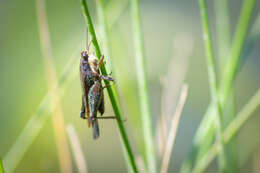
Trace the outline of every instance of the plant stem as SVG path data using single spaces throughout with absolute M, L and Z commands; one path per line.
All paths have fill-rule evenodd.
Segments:
M 86 160 L 84 156 L 84 155 L 80 142 L 78 135 L 73 125 L 69 124 L 66 128 L 68 136 L 70 143 L 71 149 L 74 156 L 74 159 L 76 163 L 77 169 L 79 173 L 88 173 L 87 165 Z
M 115 90 L 114 85 L 110 86 L 108 81 L 104 81 L 107 87 L 107 91 L 110 98 L 111 103 L 116 117 L 117 117 L 117 122 L 123 143 L 124 147 L 124 151 L 128 154 L 125 155 L 127 156 L 126 160 L 129 161 L 133 172 L 136 173 L 138 172 L 137 169 L 132 150 L 130 146 L 125 128 L 123 124 L 121 112 L 119 108 L 117 92 L 116 94 Z M 92 37 L 94 47 L 95 47 L 97 57 L 100 58 L 101 56 L 101 52 L 97 41 L 95 32 L 89 12 L 86 0 L 81 0 L 82 7 L 83 9 L 84 15 L 86 18 L 89 31 Z M 101 71 L 103 75 L 107 75 L 107 72 L 103 64 L 101 67 Z
M 38 135 L 42 129 L 45 123 L 48 119 L 55 108 L 50 106 L 50 91 L 49 91 L 39 105 L 36 111 L 31 117 L 29 121 L 28 121 L 18 137 L 4 158 L 5 169 L 8 173 L 12 173 L 18 165 L 31 145 Z M 72 56 L 63 71 L 62 75 L 59 80 L 59 85 L 60 97 L 64 95 L 66 86 L 73 78 L 76 74 L 76 61 L 77 59 Z
M 37 0 L 37 8 L 38 26 L 40 38 L 43 57 L 46 77 L 48 86 L 48 90 L 50 91 L 50 98 L 51 106 L 54 110 L 52 115 L 52 119 L 54 131 L 55 138 L 58 152 L 58 156 L 60 167 L 60 171 L 64 173 L 71 173 L 72 171 L 71 159 L 68 144 L 65 127 L 65 121 L 64 123 L 63 113 L 60 100 L 59 91 L 58 81 L 57 81 L 55 65 L 54 65 L 52 52 L 49 32 L 48 27 L 48 23 L 46 15 L 45 4 L 45 0 Z
M 229 95 L 230 88 L 232 87 L 232 83 L 233 83 L 236 72 L 237 71 L 241 55 L 247 34 L 250 22 L 251 22 L 251 18 L 255 3 L 255 0 L 244 0 L 244 2 L 239 20 L 232 44 L 231 48 L 230 53 L 226 67 L 222 77 L 222 83 L 220 89 L 220 99 L 225 100 Z
M 110 22 L 106 24 L 109 26 L 107 26 L 108 30 L 110 30 L 116 25 L 119 20 L 118 20 L 122 15 L 123 13 L 127 12 L 127 10 L 129 6 L 129 0 L 120 0 L 120 4 L 117 0 L 113 0 L 109 1 L 106 5 L 105 11 L 109 11 L 110 13 L 109 12 L 109 16 L 108 18 Z
M 168 171 L 170 160 L 172 154 L 176 136 L 179 124 L 180 117 L 181 117 L 184 105 L 185 104 L 188 92 L 188 86 L 186 83 L 182 88 L 178 104 L 177 104 L 175 113 L 174 114 L 172 117 L 171 124 L 168 137 L 167 136 L 167 140 L 164 153 L 162 160 L 161 169 L 160 173 L 167 173 Z
M 228 143 L 232 138 L 245 123 L 253 114 L 260 105 L 260 89 L 258 89 L 258 90 L 254 96 L 251 99 L 243 108 L 238 114 L 236 117 L 229 125 L 226 129 L 223 136 L 225 144 L 226 143 Z M 195 167 L 193 171 L 191 172 L 195 173 L 199 173 L 204 171 L 210 163 L 216 156 L 221 150 L 219 144 L 217 143 L 215 143 L 201 159 Z
M 135 57 L 136 63 L 137 76 L 139 95 L 140 104 L 142 120 L 142 125 L 145 144 L 146 159 L 148 168 L 148 172 L 152 173 L 157 172 L 155 149 L 154 145 L 152 127 L 152 116 L 150 112 L 149 94 L 147 82 L 147 77 L 145 65 L 144 44 L 142 31 L 141 24 L 141 19 L 139 5 L 139 0 L 131 0 L 132 25 L 134 37 L 135 53 L 136 53 Z
M 203 27 L 203 35 L 205 47 L 208 70 L 208 72 L 209 82 L 211 94 L 211 99 L 213 100 L 214 106 L 217 111 L 217 113 L 215 119 L 215 125 L 217 133 L 216 132 L 217 138 L 217 140 L 220 145 L 222 153 L 219 156 L 219 162 L 220 172 L 226 172 L 226 161 L 225 152 L 222 134 L 222 121 L 221 123 L 222 115 L 222 110 L 220 102 L 217 93 L 217 84 L 216 69 L 213 54 L 212 43 L 209 24 L 208 20 L 207 5 L 206 0 L 199 0 L 199 3 L 202 21 Z
M 101 32 L 100 32 L 102 36 L 102 40 L 104 44 L 103 43 L 104 52 L 106 56 L 106 62 L 105 66 L 107 71 L 115 71 L 114 69 L 112 60 L 110 50 L 110 41 L 108 35 L 108 26 L 105 13 L 105 5 L 103 0 L 96 0 L 97 2 L 97 7 L 98 17 L 99 19 Z
M 229 1 L 227 0 L 215 0 L 215 6 L 216 26 L 217 46 L 218 50 L 219 68 L 220 72 L 222 72 L 223 67 L 226 62 L 230 47 L 231 43 L 230 23 L 229 16 Z M 237 172 L 238 170 L 238 159 L 237 146 L 236 139 L 235 136 L 229 144 L 225 146 L 226 152 L 226 158 L 229 162 L 228 167 L 228 171 L 231 172 Z M 235 92 L 233 86 L 230 91 L 230 95 L 228 98 L 227 105 L 225 109 L 225 114 L 223 108 L 223 122 L 230 122 L 234 119 L 235 113 Z
M 102 35 L 103 45 L 104 51 L 107 58 L 106 57 L 106 62 L 105 66 L 108 71 L 112 71 L 115 72 L 115 70 L 112 62 L 112 58 L 110 52 L 110 42 L 108 34 L 108 24 L 106 18 L 105 11 L 105 7 L 104 0 L 96 0 L 97 4 L 98 17 L 99 19 L 101 32 L 99 33 Z M 132 172 L 132 168 L 128 160 L 129 159 L 125 159 L 127 166 L 128 172 Z M 127 158 L 126 154 L 128 153 L 124 152 L 125 157 Z M 117 88 L 114 89 L 117 91 Z M 136 162 L 137 163 L 137 167 L 138 167 L 138 163 Z
M 219 64 L 221 68 L 225 63 L 226 57 L 229 51 L 231 42 L 231 39 L 229 15 L 228 10 L 229 12 L 228 3 L 230 1 L 226 0 L 214 0 L 215 4 L 216 18 L 216 29 L 217 39 L 218 55 L 220 62 Z
M 237 56 L 230 56 L 224 70 L 223 76 L 229 76 L 227 77 L 222 77 L 222 79 L 219 87 L 221 92 L 219 94 L 220 100 L 222 107 L 226 104 L 227 98 L 229 96 L 229 92 L 231 88 L 231 84 L 233 83 L 236 73 L 237 68 L 241 59 L 241 54 L 243 47 L 246 33 L 248 32 L 249 24 L 251 20 L 253 8 L 254 8 L 255 0 L 244 0 L 244 2 L 235 35 L 231 50 L 232 50 L 232 54 Z M 210 145 L 205 145 L 211 142 L 214 136 L 214 130 L 213 126 L 215 118 L 211 115 L 217 113 L 213 106 L 212 102 L 211 102 L 197 131 L 195 135 L 194 141 L 191 152 L 189 156 L 188 160 L 185 160 L 181 170 L 181 172 L 190 172 L 192 168 L 194 163 L 196 163 L 209 149 Z M 236 54 L 234 51 L 240 52 Z M 235 40 L 238 42 L 240 43 L 236 43 Z M 232 70 L 228 68 L 233 68 Z

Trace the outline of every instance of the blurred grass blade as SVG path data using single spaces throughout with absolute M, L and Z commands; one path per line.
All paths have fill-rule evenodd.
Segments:
M 172 55 L 173 53 L 171 60 L 168 65 L 167 69 L 167 74 L 164 75 L 160 80 L 161 85 L 162 89 L 161 104 L 161 114 L 166 117 L 167 121 L 171 119 L 172 115 L 175 111 L 177 104 L 180 91 L 183 85 L 183 82 L 185 78 L 189 65 L 190 57 L 193 53 L 194 41 L 191 34 L 186 33 L 182 33 L 174 37 L 173 44 Z
M 100 32 L 102 36 L 103 45 L 104 51 L 105 56 L 106 54 L 106 62 L 105 66 L 108 72 L 109 71 L 115 71 L 113 65 L 111 54 L 110 47 L 109 45 L 111 45 L 108 34 L 108 24 L 106 19 L 105 8 L 104 0 L 96 0 L 97 4 L 97 8 L 98 16 L 100 23 L 101 32 Z
M 146 70 L 146 65 L 144 51 L 144 45 L 142 32 L 141 25 L 141 19 L 139 5 L 139 0 L 131 0 L 131 7 L 133 31 L 133 36 L 135 48 L 135 54 L 136 52 L 135 58 L 136 64 L 137 76 L 139 95 L 140 104 L 142 120 L 142 125 L 145 144 L 146 162 L 147 160 L 148 172 L 153 173 L 157 172 L 155 148 L 152 126 L 152 116 L 150 110 L 149 96 L 148 85 Z
M 258 14 L 256 21 L 255 21 L 249 36 L 248 39 L 245 50 L 243 53 L 243 60 L 242 64 L 244 64 L 246 59 L 250 54 L 255 47 L 257 42 L 259 42 L 260 40 L 260 14 Z M 256 151 L 260 144 L 258 140 L 254 147 L 250 148 L 246 151 L 245 156 L 240 159 L 240 167 L 241 167 L 246 163 L 247 163 L 250 158 L 251 158 L 250 156 Z M 241 64 L 240 66 L 242 66 Z
M 163 157 L 166 144 L 167 138 L 167 124 L 166 115 L 165 117 L 163 113 L 160 117 L 161 118 L 157 120 L 156 136 L 157 148 L 159 157 L 158 160 L 159 160 Z
M 180 94 L 189 64 L 190 57 L 193 51 L 194 41 L 191 35 L 187 33 L 182 33 L 175 37 L 174 38 L 173 43 L 172 56 L 171 60 L 168 65 L 168 69 L 166 74 L 160 78 L 161 92 L 161 115 L 158 121 L 157 119 L 156 132 L 156 144 L 159 155 L 158 160 L 161 160 L 164 154 L 168 132 L 167 131 L 169 123 L 170 122 L 175 111 L 178 103 L 178 98 Z
M 60 167 L 60 171 L 64 173 L 71 173 L 72 169 L 71 158 L 68 145 L 63 114 L 60 99 L 59 92 L 59 88 L 56 76 L 56 71 L 55 66 L 53 61 L 53 57 L 51 47 L 50 35 L 49 34 L 47 16 L 46 18 L 45 0 L 37 0 L 37 10 L 38 26 L 40 38 L 43 57 L 45 68 L 45 72 L 48 85 L 48 89 L 50 92 L 50 96 L 51 106 L 54 110 L 52 113 L 52 119 L 55 137 L 58 152 L 58 156 Z
M 135 158 L 138 168 L 139 172 L 142 173 L 147 173 L 147 170 L 145 166 L 145 163 L 142 156 L 138 155 L 140 156 L 138 156 Z
M 54 110 L 54 107 L 50 107 L 50 92 L 47 93 L 47 94 L 39 105 L 36 111 L 31 117 L 10 149 L 4 158 L 3 163 L 4 161 L 6 172 L 11 173 L 13 172 L 20 162 L 31 145 L 38 135 L 42 129 L 45 123 L 50 116 L 51 112 L 55 111 Z M 60 90 L 60 96 L 64 95 L 65 89 L 68 83 L 72 80 L 73 76 L 75 76 L 76 72 L 76 67 L 75 69 L 77 60 L 73 55 L 65 67 L 59 82 Z
M 3 160 L 5 167 L 6 172 L 11 173 L 13 172 L 23 158 L 25 154 L 42 129 L 45 123 L 50 116 L 50 115 L 54 108 L 49 106 L 50 102 L 50 92 L 48 92 L 39 105 L 36 111 L 31 117 L 10 149 L 7 153 Z M 71 81 L 78 71 L 75 70 L 77 59 L 73 56 L 72 55 L 68 62 L 64 68 L 61 76 L 59 80 L 59 87 L 60 97 L 64 94 L 67 84 Z
M 0 160 L 0 173 L 5 173 L 2 161 L 1 157 Z
M 77 167 L 79 173 L 87 173 L 87 166 L 83 151 L 82 150 L 80 143 L 80 141 L 74 127 L 72 125 L 68 125 L 67 127 L 67 131 L 71 147 Z
M 229 7 L 228 5 L 229 1 L 227 0 L 214 0 L 215 4 L 216 20 L 216 28 L 217 40 L 218 56 L 220 61 L 219 66 L 222 67 L 226 63 L 227 55 L 229 51 L 231 43 L 230 21 L 229 18 Z
M 229 1 L 227 0 L 214 0 L 215 7 L 216 25 L 217 46 L 218 50 L 219 70 L 221 73 L 223 68 L 227 61 L 227 57 L 231 44 L 231 38 L 229 12 Z M 228 166 L 228 171 L 233 172 L 237 172 L 238 170 L 238 155 L 236 139 L 235 136 L 229 143 L 229 144 L 225 146 L 226 150 L 226 157 L 229 163 L 227 166 Z M 234 119 L 235 113 L 235 92 L 233 88 L 230 91 L 230 95 L 227 102 L 225 110 L 223 108 L 223 122 L 230 122 Z M 225 123 L 223 123 L 223 126 L 225 126 Z
M 205 50 L 207 62 L 208 69 L 209 87 L 210 85 L 211 100 L 212 100 L 217 113 L 216 114 L 215 120 L 216 134 L 216 139 L 219 144 L 220 144 L 221 150 L 218 161 L 219 161 L 219 166 L 220 172 L 226 172 L 227 166 L 223 139 L 222 132 L 223 134 L 222 115 L 222 108 L 217 92 L 217 83 L 216 68 L 216 64 L 214 58 L 210 30 L 209 23 L 206 0 L 199 0 L 199 2 L 201 17 L 203 29 L 203 34 Z
M 229 125 L 226 129 L 224 133 L 224 142 L 227 143 L 231 140 L 234 135 L 237 134 L 238 131 L 246 122 L 253 114 L 257 109 L 260 105 L 260 89 L 258 89 L 258 91 L 256 93 L 251 99 L 243 108 L 238 114 L 236 117 Z M 209 150 L 201 159 L 195 167 L 193 171 L 191 172 L 195 173 L 199 173 L 204 171 L 211 162 L 217 155 L 220 151 L 221 149 L 219 145 L 220 144 L 215 143 Z
M 103 45 L 104 51 L 106 58 L 106 62 L 109 62 L 105 64 L 105 66 L 108 71 L 115 72 L 115 70 L 113 64 L 113 60 L 111 56 L 110 46 L 110 42 L 108 34 L 108 25 L 106 17 L 107 16 L 105 10 L 105 4 L 104 0 L 96 0 L 97 4 L 97 8 L 98 16 L 99 19 L 101 32 L 100 32 L 102 36 Z M 132 172 L 131 164 L 130 166 L 128 161 L 125 159 L 127 166 L 128 164 L 127 168 L 129 169 L 128 172 Z M 116 88 L 115 86 L 116 91 L 118 91 Z M 123 153 L 126 154 L 126 152 Z M 127 157 L 126 155 L 125 157 Z M 140 169 L 139 170 L 140 172 Z
M 119 19 L 122 15 L 125 11 L 126 12 L 129 5 L 129 0 L 119 0 L 121 1 L 115 0 L 109 0 L 105 8 L 105 11 L 110 11 L 109 16 L 107 16 L 110 22 L 106 24 L 109 26 L 107 26 L 108 30 L 111 30 L 119 20 Z
M 176 108 L 176 110 L 174 115 L 172 118 L 171 125 L 168 138 L 167 137 L 167 141 L 163 158 L 162 160 L 161 169 L 160 173 L 167 173 L 168 171 L 169 164 L 171 155 L 172 155 L 176 136 L 179 123 L 180 118 L 182 114 L 183 108 L 186 101 L 187 96 L 188 92 L 188 86 L 185 84 L 182 88 L 180 97 L 179 102 Z
M 223 77 L 220 84 L 220 91 L 219 93 L 221 105 L 225 105 L 230 92 L 231 86 L 235 77 L 237 68 L 241 59 L 240 55 L 244 44 L 246 34 L 248 30 L 252 15 L 253 7 L 254 9 L 255 0 L 244 0 L 244 2 L 236 31 L 231 50 L 233 53 L 230 54 L 227 64 L 224 70 L 223 76 L 229 76 L 227 77 Z M 215 134 L 213 126 L 214 120 L 215 120 L 212 114 L 216 114 L 216 111 L 213 106 L 211 102 L 203 119 L 200 124 L 195 136 L 193 143 L 192 150 L 187 160 L 185 160 L 182 166 L 181 172 L 190 172 L 195 162 L 201 159 L 198 159 L 203 156 L 208 150 L 214 138 L 214 134 Z M 235 51 L 240 52 L 235 54 Z M 231 67 L 233 69 L 227 69 Z
M 115 115 L 117 118 L 117 123 L 119 128 L 120 136 L 121 134 L 121 139 L 123 143 L 125 155 L 127 157 L 126 159 L 130 166 L 131 166 L 132 170 L 134 173 L 138 172 L 137 169 L 133 154 L 127 135 L 122 119 L 122 116 L 121 111 L 119 107 L 118 96 L 115 90 L 114 84 L 110 86 L 108 81 L 104 81 L 105 85 L 108 86 L 107 89 L 108 94 L 114 111 Z M 81 0 L 81 2 L 83 10 L 84 15 L 86 18 L 89 31 L 92 37 L 94 47 L 95 47 L 97 57 L 100 58 L 101 56 L 101 51 L 97 41 L 95 32 L 93 24 L 90 17 L 87 4 L 85 0 Z M 103 64 L 101 67 L 101 71 L 103 75 L 107 75 L 107 73 L 106 69 Z
M 222 83 L 220 87 L 220 97 L 222 100 L 222 104 L 226 99 L 229 95 L 230 88 L 232 87 L 232 84 L 241 59 L 241 56 L 245 42 L 251 20 L 252 13 L 255 5 L 255 0 L 244 0 L 240 17 L 238 22 L 237 29 L 235 33 L 230 52 L 227 64 L 226 64 L 222 78 Z
M 120 100 L 120 96 L 122 98 L 120 101 L 126 115 L 130 126 L 131 131 L 136 142 L 136 148 L 139 153 L 145 159 L 144 137 L 139 133 L 142 132 L 142 124 L 139 107 L 138 98 L 136 97 L 137 93 L 137 80 L 135 80 L 135 73 L 130 73 L 134 64 L 128 65 L 130 59 L 126 59 L 129 52 L 127 40 L 123 35 L 121 28 L 122 25 L 118 23 L 124 14 L 128 12 L 129 4 L 130 0 L 122 0 L 120 1 L 114 0 L 104 3 L 108 1 L 102 0 L 105 5 L 105 11 L 101 13 L 106 17 L 101 17 L 108 22 L 100 21 L 101 29 L 100 36 L 103 32 L 105 27 L 101 25 L 106 24 L 107 32 L 106 30 L 108 41 L 108 47 L 111 53 L 111 57 L 113 61 L 112 65 L 117 68 L 112 67 L 113 75 L 117 80 L 115 85 Z M 104 52 L 106 57 L 110 55 L 106 53 L 106 44 L 104 39 L 100 41 L 103 43 Z M 98 5 L 98 9 L 100 9 Z

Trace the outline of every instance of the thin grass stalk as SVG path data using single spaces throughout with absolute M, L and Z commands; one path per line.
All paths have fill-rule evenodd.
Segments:
M 227 64 L 225 67 L 222 79 L 221 81 L 219 95 L 221 100 L 221 105 L 223 106 L 225 105 L 230 92 L 232 83 L 234 80 L 237 68 L 239 67 L 239 63 L 241 60 L 241 54 L 246 37 L 246 35 L 248 31 L 253 9 L 254 8 L 255 0 L 245 0 L 243 5 L 242 8 L 241 13 L 237 27 L 237 28 L 233 41 L 231 49 L 231 52 L 229 56 Z M 208 127 L 212 124 L 208 122 Z M 214 112 L 208 111 L 212 113 Z M 203 128 L 205 129 L 205 125 Z M 230 77 L 225 77 L 228 76 Z
M 1 157 L 0 160 L 0 173 L 5 173 L 2 161 Z
M 214 2 L 215 6 L 216 26 L 216 30 L 217 44 L 218 51 L 219 69 L 221 73 L 222 71 L 222 67 L 226 64 L 227 58 L 231 43 L 230 23 L 229 14 L 229 1 L 227 0 L 215 0 Z M 227 159 L 229 162 L 228 167 L 228 171 L 233 172 L 237 172 L 238 170 L 238 156 L 237 149 L 236 138 L 234 137 L 225 148 L 226 148 L 227 153 L 226 154 Z M 228 99 L 228 103 L 226 107 L 227 113 L 223 115 L 223 122 L 229 122 L 233 120 L 235 115 L 235 92 L 233 86 L 230 91 L 230 95 Z
M 233 137 L 231 141 L 226 145 L 225 144 L 226 154 L 226 158 L 228 161 L 228 163 L 227 168 L 228 172 L 238 172 L 239 168 L 239 164 L 238 155 L 239 155 L 237 139 L 236 137 Z M 230 91 L 230 95 L 227 101 L 226 107 L 226 111 L 224 115 L 223 116 L 223 121 L 229 123 L 233 121 L 231 120 L 234 120 L 236 113 L 235 95 L 235 91 L 233 86 Z
M 237 27 L 236 32 L 241 34 L 241 37 L 239 34 L 235 34 L 233 41 L 232 47 L 235 47 L 230 49 L 234 52 L 235 50 L 240 53 L 232 53 L 237 56 L 230 56 L 224 70 L 223 76 L 225 75 L 230 76 L 228 77 L 222 78 L 220 85 L 221 92 L 219 93 L 220 97 L 220 101 L 222 106 L 226 104 L 227 98 L 229 96 L 229 92 L 232 87 L 227 85 L 232 84 L 235 77 L 237 68 L 239 65 L 239 61 L 241 61 L 241 51 L 242 51 L 245 39 L 245 36 L 248 31 L 249 26 L 252 16 L 252 12 L 255 4 L 255 0 L 245 0 L 242 8 L 241 13 Z M 197 131 L 195 135 L 194 141 L 193 143 L 192 150 L 187 160 L 185 160 L 182 166 L 181 173 L 190 172 L 193 166 L 208 150 L 214 138 L 214 128 L 213 130 L 214 117 L 211 115 L 217 113 L 213 106 L 212 102 L 211 102 Z M 239 44 L 238 43 L 234 46 L 236 40 L 238 40 Z M 234 70 L 227 69 L 232 67 Z M 233 79 L 229 80 L 231 76 Z
M 150 110 L 149 96 L 148 85 L 146 70 L 146 65 L 144 51 L 144 44 L 142 31 L 141 24 L 141 19 L 139 5 L 139 0 L 131 0 L 131 5 L 133 36 L 135 48 L 135 56 L 137 76 L 139 96 L 141 112 L 142 121 L 142 125 L 144 138 L 146 158 L 149 173 L 153 173 L 157 172 L 156 158 L 154 142 L 153 138 L 152 121 L 152 116 Z
M 142 173 L 147 173 L 147 170 L 145 166 L 145 163 L 142 156 L 140 155 L 135 158 L 138 168 L 139 172 Z
M 259 13 L 255 22 L 252 28 L 252 32 L 250 34 L 248 38 L 247 44 L 245 50 L 243 54 L 243 58 L 244 60 L 247 55 L 249 56 L 253 49 L 255 48 L 256 42 L 260 41 L 260 13 Z M 242 166 L 246 163 L 247 163 L 250 158 L 250 157 L 259 147 L 260 143 L 259 143 L 260 141 L 257 141 L 257 144 L 253 147 L 248 150 L 247 151 L 244 157 L 241 158 L 240 162 L 240 166 Z
M 235 33 L 234 38 L 232 42 L 232 46 L 230 52 L 227 64 L 226 65 L 225 70 L 222 76 L 222 83 L 220 87 L 220 97 L 223 101 L 221 102 L 224 102 L 229 95 L 230 88 L 232 87 L 232 83 L 233 83 L 236 72 L 238 68 L 246 38 L 251 20 L 252 13 L 255 6 L 255 0 L 244 0 L 240 17 L 238 22 L 237 29 Z
M 108 24 L 106 18 L 105 9 L 105 5 L 103 0 L 96 0 L 97 4 L 98 17 L 100 21 L 100 26 L 103 44 L 104 50 L 106 57 L 106 62 L 107 62 L 105 66 L 108 72 L 109 71 L 115 71 L 113 65 L 111 54 L 110 47 L 110 42 L 108 34 Z
M 120 4 L 117 0 L 113 0 L 108 2 L 105 8 L 105 11 L 109 11 L 111 15 L 109 15 L 109 21 L 111 22 L 107 23 L 108 26 L 107 27 L 109 31 L 116 25 L 118 20 L 122 15 L 122 14 L 126 12 L 129 6 L 129 0 L 120 0 Z
M 130 68 L 124 56 L 129 53 L 127 48 L 127 44 L 121 44 L 126 42 L 126 41 L 121 32 L 118 21 L 123 15 L 123 14 L 127 13 L 129 6 L 129 0 L 121 0 L 119 4 L 117 0 L 112 0 L 105 4 L 105 11 L 104 13 L 106 17 L 107 22 L 105 23 L 107 24 L 106 28 L 107 28 L 109 44 L 107 47 L 112 48 L 113 42 L 118 42 L 114 45 L 120 44 L 120 49 L 114 49 L 115 52 L 109 51 L 112 53 L 116 53 L 111 56 L 115 64 L 111 64 L 117 67 L 111 71 L 113 71 L 113 76 L 117 77 L 120 73 L 120 76 L 125 76 L 116 84 L 122 84 L 121 91 L 122 96 L 126 96 L 128 98 L 120 101 L 127 106 L 125 110 L 131 116 L 129 117 L 131 129 L 134 133 L 134 137 L 137 141 L 136 145 L 137 149 L 140 153 L 139 154 L 143 156 L 143 160 L 145 158 L 144 145 L 144 141 L 143 136 L 139 134 L 142 129 L 139 113 L 139 109 L 135 109 L 140 105 L 135 101 L 137 100 L 136 95 L 136 81 L 132 80 L 133 74 L 129 74 L 125 68 Z M 120 91 L 118 87 L 120 85 L 115 85 L 118 93 L 120 99 Z M 103 45 L 105 49 L 105 42 Z M 102 0 L 105 2 L 107 1 Z M 102 33 L 102 26 L 101 31 Z M 106 56 L 106 51 L 105 54 Z
M 182 87 L 183 83 L 189 63 L 189 58 L 193 50 L 193 40 L 190 35 L 186 33 L 187 34 L 182 34 L 176 37 L 173 42 L 173 58 L 169 64 L 168 71 L 166 75 L 160 78 L 160 82 L 162 90 L 161 93 L 161 115 L 157 123 L 156 133 L 157 137 L 156 136 L 157 147 L 159 154 L 160 161 L 162 159 L 164 152 L 166 144 L 167 136 L 167 124 L 166 122 L 170 120 L 173 113 L 176 108 L 181 87 Z
M 231 43 L 230 23 L 229 16 L 229 9 L 228 5 L 229 1 L 227 0 L 214 0 L 216 19 L 216 27 L 217 41 L 218 55 L 220 62 L 219 64 L 221 68 L 226 63 L 227 55 L 229 51 Z
M 50 92 L 51 105 L 53 108 L 55 107 L 54 111 L 52 115 L 52 119 L 55 137 L 58 152 L 58 156 L 60 167 L 61 172 L 66 173 L 71 173 L 72 171 L 71 157 L 70 154 L 67 139 L 62 109 L 60 101 L 58 82 L 57 82 L 55 66 L 53 61 L 53 57 L 52 53 L 49 33 L 48 28 L 48 23 L 46 15 L 45 2 L 44 0 L 37 0 L 37 8 L 38 26 L 40 37 L 42 51 L 45 67 L 46 78 L 48 83 L 48 88 Z
M 258 89 L 258 90 L 256 93 L 250 100 L 237 115 L 235 119 L 230 123 L 224 132 L 223 137 L 225 143 L 227 143 L 236 135 L 238 131 L 246 122 L 253 114 L 257 109 L 260 105 L 260 89 Z M 195 167 L 192 172 L 195 173 L 199 173 L 204 171 L 211 162 L 221 151 L 221 149 L 218 143 L 215 143 L 201 159 Z
M 209 85 L 210 85 L 211 99 L 213 101 L 215 109 L 217 110 L 217 113 L 215 119 L 216 134 L 217 140 L 220 145 L 222 151 L 219 155 L 219 164 L 220 172 L 225 172 L 227 168 L 225 152 L 222 134 L 223 129 L 222 120 L 222 109 L 219 98 L 217 92 L 217 87 L 216 66 L 213 53 L 212 42 L 211 38 L 209 22 L 208 18 L 207 5 L 206 0 L 199 0 L 199 4 L 200 8 L 202 22 L 203 28 L 204 45 L 205 45 L 206 56 L 208 69 Z
M 107 62 L 105 66 L 108 71 L 111 71 L 115 72 L 115 70 L 113 66 L 112 58 L 110 52 L 110 42 L 108 34 L 108 24 L 106 19 L 105 10 L 105 5 L 103 0 L 96 0 L 97 4 L 97 8 L 100 25 L 101 32 L 103 43 L 104 51 L 107 58 L 106 57 L 106 62 Z M 132 169 L 130 165 L 129 166 L 129 161 L 125 160 L 127 165 L 128 165 L 127 168 L 129 169 L 128 172 L 132 172 Z M 117 91 L 117 89 L 115 86 L 115 90 Z M 123 153 L 126 154 L 126 152 Z M 126 155 L 125 157 L 127 157 Z M 138 167 L 138 164 L 137 165 Z M 139 170 L 140 172 L 140 169 Z
M 163 113 L 160 117 L 161 118 L 157 120 L 157 124 L 156 135 L 158 136 L 156 136 L 158 151 L 159 159 L 161 159 L 163 157 L 166 144 L 167 136 L 167 124 L 166 115 L 165 117 Z
M 67 129 L 68 136 L 70 143 L 72 151 L 72 153 L 73 153 L 77 168 L 79 173 L 87 173 L 87 166 L 83 151 L 82 152 L 82 147 L 81 147 L 79 138 L 77 134 L 73 125 L 68 125 L 66 129 Z
M 185 104 L 188 92 L 188 86 L 185 84 L 182 88 L 180 97 L 179 102 L 176 108 L 176 110 L 173 117 L 172 118 L 171 125 L 165 149 L 163 158 L 162 160 L 161 169 L 160 173 L 167 173 L 170 161 L 171 156 L 173 152 L 173 149 L 178 128 L 179 124 L 180 117 L 181 117 L 184 105 Z
M 123 144 L 124 148 L 124 153 L 125 151 L 127 157 L 126 159 L 130 164 L 133 172 L 136 173 L 138 172 L 134 158 L 134 156 L 129 142 L 125 128 L 122 120 L 122 116 L 121 111 L 119 107 L 118 96 L 116 92 L 115 93 L 115 89 L 114 85 L 112 85 L 110 86 L 108 81 L 104 81 L 106 86 L 107 86 L 107 91 L 113 108 L 115 115 L 117 118 L 117 123 Z M 100 58 L 101 56 L 101 51 L 97 41 L 95 32 L 93 24 L 89 13 L 87 4 L 85 0 L 81 0 L 84 16 L 86 17 L 87 25 L 90 33 L 92 37 L 94 47 L 95 47 L 97 57 Z M 101 67 L 101 72 L 103 75 L 107 75 L 107 73 L 106 69 L 103 64 Z
M 54 111 L 55 107 L 50 107 L 50 90 L 43 99 L 39 105 L 36 111 L 31 117 L 10 149 L 4 158 L 3 161 L 5 165 L 6 172 L 11 173 L 13 172 L 20 162 L 40 132 L 53 111 Z M 60 96 L 63 96 L 65 92 L 66 87 L 71 80 L 72 80 L 76 73 L 76 68 L 71 68 L 76 66 L 76 61 L 77 59 L 72 56 L 65 67 L 59 80 L 59 86 Z

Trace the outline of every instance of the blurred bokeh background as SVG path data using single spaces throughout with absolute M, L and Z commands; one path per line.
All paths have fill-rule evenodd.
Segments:
M 190 150 L 192 143 L 193 137 L 210 101 L 208 81 L 202 38 L 200 15 L 197 1 L 170 0 L 154 1 L 144 0 L 140 2 L 145 46 L 146 60 L 154 135 L 156 133 L 159 118 L 162 114 L 171 117 L 175 109 L 181 87 L 184 81 L 189 87 L 188 96 L 180 122 L 173 153 L 170 163 L 169 172 L 178 172 L 184 159 Z M 48 91 L 37 23 L 36 1 L 0 0 L 0 111 L 0 157 L 4 158 L 29 120 L 35 112 Z M 57 77 L 61 76 L 64 68 L 72 58 L 76 63 L 71 63 L 69 67 L 73 72 L 73 78 L 65 85 L 65 93 L 61 98 L 63 112 L 66 125 L 73 125 L 79 137 L 89 172 L 127 172 L 116 122 L 112 120 L 100 120 L 101 132 L 100 140 L 94 141 L 92 137 L 92 133 L 86 122 L 81 119 L 79 115 L 81 104 L 81 91 L 78 70 L 78 64 L 80 57 L 80 52 L 85 48 L 86 26 L 79 0 L 46 0 L 46 9 L 55 66 L 57 71 Z M 140 110 L 138 97 L 133 43 L 132 34 L 130 9 L 128 0 L 111 0 L 105 2 L 107 19 L 109 26 L 110 52 L 113 62 L 114 70 L 112 74 L 116 80 L 115 84 L 118 89 L 128 134 L 135 154 L 144 152 L 142 146 L 142 134 L 140 119 Z M 59 165 L 51 118 L 48 117 L 41 131 L 24 156 L 14 172 L 19 173 L 42 172 L 59 172 Z M 251 47 L 250 51 L 245 57 L 235 81 L 235 111 L 238 112 L 260 86 L 260 42 L 258 38 Z M 241 129 L 237 136 L 240 172 L 259 172 L 260 152 L 260 119 L 258 110 Z M 241 0 L 230 0 L 229 4 L 230 16 L 229 16 L 232 35 L 240 12 Z M 97 37 L 103 51 L 99 20 L 97 15 L 95 1 L 88 0 L 91 14 L 97 33 Z M 112 116 L 113 112 L 106 91 L 105 94 L 105 116 Z M 209 12 L 211 25 L 214 29 L 215 23 L 214 3 L 209 1 Z M 253 14 L 252 25 L 256 20 L 260 10 L 260 1 L 257 1 Z M 217 164 L 213 163 L 208 172 L 214 172 Z M 216 41 L 216 31 L 212 29 L 213 41 Z M 73 171 L 77 172 L 74 162 Z

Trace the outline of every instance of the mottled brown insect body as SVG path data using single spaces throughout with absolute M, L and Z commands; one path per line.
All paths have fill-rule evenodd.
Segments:
M 113 78 L 101 75 L 100 74 L 99 69 L 102 64 L 104 57 L 104 56 L 100 57 L 100 62 L 94 54 L 90 54 L 88 48 L 87 49 L 87 50 L 82 52 L 81 54 L 80 67 L 80 76 L 83 95 L 82 93 L 82 106 L 80 115 L 82 119 L 87 119 L 89 127 L 92 126 L 93 130 L 93 138 L 96 139 L 99 137 L 99 130 L 97 112 L 101 112 L 100 113 L 102 116 L 104 112 L 104 97 L 102 84 L 101 80 L 103 79 L 106 80 L 113 81 Z

